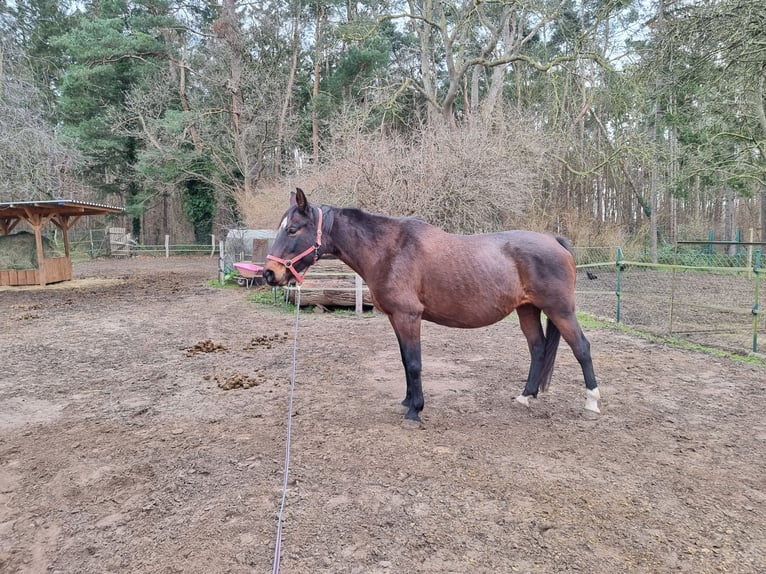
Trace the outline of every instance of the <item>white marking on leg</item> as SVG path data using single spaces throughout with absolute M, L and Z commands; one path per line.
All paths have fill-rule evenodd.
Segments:
M 586 389 L 586 398 L 585 409 L 600 414 L 600 410 L 598 405 L 598 401 L 600 398 L 600 392 L 598 388 L 593 389 Z
M 519 403 L 527 407 L 531 406 L 529 402 L 529 396 L 528 396 L 521 395 L 517 396 L 515 400 Z

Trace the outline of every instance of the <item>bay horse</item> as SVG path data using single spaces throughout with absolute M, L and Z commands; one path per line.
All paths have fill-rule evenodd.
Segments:
M 264 279 L 270 286 L 283 286 L 292 281 L 300 283 L 311 265 L 325 254 L 335 255 L 364 279 L 375 307 L 387 315 L 397 337 L 406 377 L 406 395 L 402 404 L 408 408 L 405 418 L 419 421 L 424 404 L 421 377 L 421 320 L 449 327 L 478 328 L 500 321 L 515 310 L 531 356 L 531 362 L 525 387 L 516 400 L 526 405 L 549 385 L 560 338 L 568 343 L 582 369 L 586 388 L 585 409 L 598 413 L 599 393 L 590 352 L 590 344 L 583 333 L 575 314 L 575 263 L 568 240 L 548 234 L 519 230 L 473 235 L 452 235 L 417 218 L 401 218 L 369 213 L 359 209 L 310 204 L 304 192 L 299 188 L 291 194 L 290 206 L 283 217 L 263 272 Z M 545 333 L 541 319 L 541 311 L 548 318 Z

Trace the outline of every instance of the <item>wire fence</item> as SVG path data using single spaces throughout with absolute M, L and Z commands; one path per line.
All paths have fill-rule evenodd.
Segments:
M 657 263 L 651 263 L 646 253 L 629 253 L 620 249 L 575 249 L 578 263 L 577 295 L 578 309 L 596 316 L 617 321 L 637 329 L 662 336 L 680 338 L 693 343 L 720 348 L 735 353 L 758 353 L 766 343 L 766 321 L 760 311 L 762 301 L 766 300 L 766 283 L 763 279 L 763 244 L 720 242 L 681 242 L 662 251 Z
M 219 249 L 216 237 L 211 235 L 211 244 L 187 243 L 172 243 L 169 235 L 165 235 L 163 244 L 143 244 L 130 239 L 129 235 L 123 240 L 118 252 L 115 248 L 114 238 L 110 237 L 107 229 L 96 229 L 83 232 L 70 234 L 70 249 L 73 258 L 92 258 L 112 256 L 157 256 L 162 257 L 193 255 L 214 255 Z
M 766 283 L 764 279 L 764 243 L 702 242 L 681 242 L 659 248 L 657 263 L 653 263 L 648 251 L 641 249 L 631 251 L 616 247 L 575 248 L 577 267 L 577 300 L 578 310 L 660 336 L 681 338 L 690 342 L 742 354 L 763 352 L 766 341 L 766 319 L 761 311 L 761 302 L 766 300 Z M 167 236 L 163 245 L 130 244 L 129 255 L 162 256 L 218 254 L 222 262 L 219 276 L 232 271 L 232 262 L 242 259 L 231 253 L 219 253 L 223 244 L 212 236 L 210 244 L 172 244 Z M 98 257 L 110 255 L 110 239 L 106 230 L 92 230 L 70 238 L 70 246 L 74 257 Z

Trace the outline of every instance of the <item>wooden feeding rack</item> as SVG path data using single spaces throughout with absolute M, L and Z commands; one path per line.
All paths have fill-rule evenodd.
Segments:
M 35 238 L 37 261 L 37 269 L 0 269 L 0 286 L 44 285 L 72 279 L 72 271 L 68 230 L 83 216 L 114 214 L 123 213 L 123 208 L 69 199 L 55 199 L 51 200 L 11 202 L 0 202 L 0 235 L 9 235 L 20 221 L 32 228 Z M 65 255 L 61 257 L 46 257 L 43 249 L 42 228 L 51 221 L 62 230 L 64 241 Z
M 367 286 L 363 284 L 362 279 L 340 260 L 330 257 L 322 259 L 312 266 L 301 287 L 301 305 L 306 306 L 337 307 L 348 307 L 355 308 L 360 313 L 363 307 L 372 307 L 373 305 Z M 288 301 L 295 303 L 295 291 L 291 287 L 288 291 Z

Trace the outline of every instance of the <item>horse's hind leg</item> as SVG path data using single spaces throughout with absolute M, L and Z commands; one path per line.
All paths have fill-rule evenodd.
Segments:
M 529 371 L 525 387 L 521 395 L 516 400 L 522 404 L 529 406 L 529 396 L 536 398 L 539 391 L 545 356 L 545 345 L 546 341 L 541 322 L 541 310 L 533 305 L 528 304 L 517 307 L 517 313 L 522 331 L 527 341 L 531 359 Z
M 559 329 L 564 340 L 568 343 L 572 350 L 576 359 L 581 366 L 585 382 L 586 389 L 586 403 L 585 408 L 596 413 L 601 413 L 597 402 L 600 398 L 600 394 L 597 383 L 590 350 L 590 343 L 583 333 L 574 313 L 574 311 L 565 315 L 556 317 L 552 319 Z

